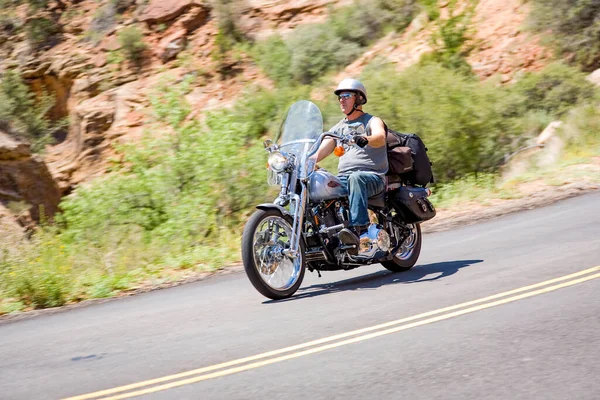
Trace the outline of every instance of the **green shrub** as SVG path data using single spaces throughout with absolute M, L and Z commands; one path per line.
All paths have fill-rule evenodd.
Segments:
M 530 73 L 526 75 L 515 84 L 512 90 L 520 96 L 520 100 L 514 103 L 514 107 L 520 108 L 520 113 L 531 111 L 541 111 L 557 118 L 562 116 L 571 108 L 580 103 L 593 99 L 596 95 L 596 90 L 593 84 L 587 81 L 584 74 L 559 62 L 548 65 L 538 73 Z
M 130 26 L 123 29 L 118 32 L 118 39 L 121 44 L 122 50 L 127 58 L 131 61 L 135 63 L 139 63 L 143 56 L 144 51 L 146 50 L 147 46 L 143 40 L 143 34 L 138 28 L 134 26 Z
M 238 22 L 240 17 L 240 10 L 244 7 L 239 0 L 217 0 L 215 9 L 217 16 L 217 23 L 218 31 L 233 43 L 243 42 L 244 36 L 238 26 Z
M 46 95 L 42 96 L 40 100 L 36 101 L 35 95 L 29 91 L 28 87 L 24 84 L 19 75 L 12 71 L 7 71 L 2 77 L 0 81 L 0 120 L 6 121 L 16 130 L 16 134 L 32 143 L 32 150 L 36 152 L 43 150 L 44 146 L 53 141 L 53 134 L 62 129 L 67 125 L 66 121 L 52 122 L 47 118 L 47 114 L 55 102 L 51 97 Z
M 292 32 L 288 40 L 284 41 L 277 35 L 256 44 L 251 52 L 253 57 L 266 74 L 278 83 L 294 81 L 304 84 L 311 83 L 331 70 L 347 65 L 363 53 L 364 48 L 382 36 L 389 29 L 401 32 L 409 24 L 418 8 L 415 0 L 355 0 L 353 6 L 330 9 L 330 15 L 325 23 L 302 26 Z
M 16 15 L 12 12 L 8 12 L 5 10 L 0 11 L 0 31 L 11 35 L 17 32 L 21 27 L 22 23 Z
M 389 29 L 400 33 L 408 26 L 419 10 L 420 8 L 417 1 L 413 0 L 371 0 L 372 2 L 367 1 L 364 6 L 364 8 L 373 8 L 378 11 L 376 15 L 381 22 L 384 29 Z M 379 35 L 383 34 L 382 30 Z
M 189 90 L 189 80 L 179 85 L 162 85 L 151 99 L 157 120 L 171 126 L 172 132 L 156 137 L 149 134 L 138 144 L 120 147 L 124 160 L 115 166 L 114 173 L 89 185 L 79 187 L 61 203 L 62 214 L 56 217 L 57 229 L 34 233 L 32 242 L 17 246 L 0 242 L 0 254 L 9 254 L 0 260 L 0 292 L 4 299 L 30 307 L 49 307 L 89 297 L 104 297 L 154 276 L 161 277 L 161 268 L 203 268 L 212 267 L 238 258 L 239 226 L 255 204 L 274 197 L 274 193 L 267 190 L 265 168 L 266 154 L 257 136 L 270 124 L 274 109 L 286 107 L 293 95 L 270 98 L 267 90 L 248 94 L 248 99 L 234 110 L 210 114 L 202 124 L 188 119 L 191 109 L 184 96 Z M 261 109 L 263 100 L 271 105 Z M 248 113 L 257 113 L 256 117 L 248 118 Z
M 35 47 L 44 47 L 54 42 L 58 33 L 60 32 L 60 28 L 56 23 L 49 19 L 44 17 L 30 18 L 26 25 L 26 31 L 29 42 Z
M 427 13 L 429 20 L 433 21 L 438 19 L 440 15 L 438 0 L 419 0 L 418 2 L 425 11 Z
M 135 4 L 135 0 L 110 0 L 110 4 L 114 7 L 115 11 L 119 14 L 123 13 Z
M 367 110 L 383 118 L 395 130 L 419 133 L 430 149 L 430 155 L 434 163 L 434 173 L 439 183 L 446 183 L 456 178 L 470 174 L 493 171 L 504 162 L 506 156 L 522 146 L 530 139 L 540 133 L 550 122 L 567 114 L 570 109 L 597 99 L 597 91 L 592 84 L 586 81 L 584 75 L 576 70 L 559 63 L 552 64 L 540 72 L 528 74 L 515 84 L 507 87 L 496 87 L 494 82 L 482 83 L 455 70 L 446 68 L 439 64 L 432 63 L 425 65 L 417 65 L 397 75 L 391 66 L 376 64 L 370 65 L 365 71 L 364 82 L 368 88 L 370 97 Z
M 49 0 L 27 0 L 27 2 L 32 10 L 35 11 L 46 9 L 48 6 Z
M 211 53 L 211 57 L 215 64 L 215 68 L 219 74 L 223 77 L 227 76 L 230 72 L 229 54 L 236 44 L 243 43 L 246 39 L 244 35 L 238 26 L 238 21 L 241 16 L 240 11 L 243 7 L 240 0 L 218 0 L 215 5 L 218 32 L 215 39 L 215 47 Z
M 597 103 L 595 104 L 583 104 L 571 110 L 565 118 L 565 123 L 562 129 L 562 133 L 565 139 L 568 149 L 577 153 L 585 155 L 600 156 L 600 110 Z
M 61 221 L 70 240 L 84 239 L 92 243 L 97 232 L 135 226 L 146 240 L 166 249 L 165 256 L 216 240 L 223 229 L 231 229 L 240 213 L 265 196 L 264 151 L 257 140 L 250 137 L 250 123 L 230 113 L 223 112 L 207 117 L 206 124 L 209 129 L 204 129 L 196 122 L 185 120 L 191 109 L 183 97 L 185 86 L 174 89 L 163 88 L 165 95 L 156 96 L 152 100 L 158 119 L 172 126 L 175 134 L 157 138 L 147 136 L 141 143 L 123 148 L 125 159 L 121 173 L 87 188 L 80 188 L 60 205 L 64 211 Z
M 293 49 L 290 70 L 292 77 L 297 81 L 304 84 L 308 84 L 328 71 L 333 68 L 338 68 L 346 65 L 361 54 L 361 48 L 357 43 L 345 42 L 334 34 L 334 32 L 325 25 L 316 24 L 314 25 L 304 25 L 295 30 L 290 37 L 288 44 L 290 49 Z
M 31 239 L 31 243 L 11 243 L 11 247 L 0 246 L 0 292 L 4 293 L 5 297 L 16 299 L 27 306 L 34 308 L 45 308 L 63 305 L 67 301 L 71 288 L 72 279 L 70 267 L 66 261 L 66 255 L 59 246 L 58 251 L 54 251 L 55 238 L 53 232 L 40 231 Z M 26 251 L 31 248 L 37 251 Z
M 14 8 L 22 3 L 22 1 L 20 0 L 0 0 L 0 9 L 5 10 L 11 9 Z
M 278 131 L 282 122 L 282 117 L 285 113 L 291 104 L 298 100 L 305 99 L 310 97 L 310 87 L 286 87 L 273 91 L 266 90 L 262 88 L 253 88 L 247 91 L 242 99 L 238 101 L 232 114 L 232 119 L 238 122 L 247 124 L 246 134 L 249 138 L 258 139 L 268 132 L 274 133 Z
M 413 18 L 417 11 L 418 7 L 415 0 L 355 0 L 352 6 L 342 7 L 335 9 L 331 9 L 329 17 L 325 25 L 332 29 L 337 37 L 346 42 L 356 43 L 362 47 L 366 47 L 384 35 L 387 29 L 397 32 L 401 32 L 406 28 Z
M 438 182 L 442 183 L 473 172 L 493 171 L 517 143 L 519 134 L 515 120 L 506 116 L 503 112 L 511 101 L 511 97 L 490 85 L 482 85 L 478 82 L 456 72 L 437 65 L 415 66 L 400 74 L 396 74 L 393 68 L 375 64 L 370 66 L 364 73 L 364 82 L 369 90 L 368 111 L 383 118 L 391 128 L 401 131 L 418 133 L 428 146 L 430 157 L 434 163 L 434 174 Z
M 472 48 L 464 46 L 468 39 L 467 33 L 468 31 L 468 14 L 460 14 L 443 21 L 440 25 L 439 31 L 435 32 L 432 38 L 433 42 L 433 51 L 422 56 L 420 63 L 423 65 L 434 63 L 439 64 L 448 69 L 454 70 L 466 76 L 473 76 L 470 64 L 465 60 Z
M 561 55 L 567 56 L 586 70 L 591 71 L 600 67 L 600 7 L 597 1 L 589 0 L 533 0 L 533 6 L 530 15 L 530 21 L 535 31 L 548 33 L 548 38 Z
M 280 35 L 273 35 L 265 40 L 257 43 L 251 50 L 251 55 L 256 62 L 267 75 L 270 78 L 280 85 L 284 85 L 289 84 L 292 77 L 291 72 L 291 64 L 292 52 Z

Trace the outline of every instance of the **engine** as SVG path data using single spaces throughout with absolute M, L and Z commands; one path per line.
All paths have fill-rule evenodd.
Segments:
M 366 232 L 361 235 L 359 245 L 359 253 L 356 257 L 366 259 L 379 258 L 385 256 L 392 246 L 390 236 L 386 230 L 382 229 L 380 225 L 376 224 L 371 224 Z M 313 208 L 313 214 L 318 222 L 317 230 L 323 227 L 339 227 L 343 222 L 348 220 L 348 213 L 346 205 L 344 201 L 333 200 L 328 203 L 324 202 Z M 332 252 L 337 253 L 336 249 L 340 243 L 337 238 L 337 233 L 342 228 L 338 228 L 328 233 L 329 238 L 325 241 Z M 341 258 L 344 253 L 338 253 Z
M 361 235 L 360 240 L 359 252 L 358 257 L 365 258 L 377 258 L 385 256 L 391 246 L 390 236 L 385 230 L 380 228 L 375 224 L 371 224 L 366 232 Z

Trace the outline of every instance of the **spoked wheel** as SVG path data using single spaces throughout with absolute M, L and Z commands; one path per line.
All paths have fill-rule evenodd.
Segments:
M 422 236 L 420 224 L 407 225 L 411 231 L 410 235 L 405 239 L 395 256 L 391 261 L 385 261 L 381 264 L 387 269 L 394 272 L 399 272 L 411 269 L 416 263 L 420 254 L 422 241 Z
M 245 270 L 248 277 L 255 288 L 266 297 L 276 300 L 292 296 L 297 290 L 301 284 L 305 273 L 304 254 L 304 245 L 301 239 L 298 258 L 292 258 L 285 255 L 283 251 L 290 248 L 292 235 L 292 221 L 274 209 L 256 211 L 247 222 L 242 237 L 242 257 Z

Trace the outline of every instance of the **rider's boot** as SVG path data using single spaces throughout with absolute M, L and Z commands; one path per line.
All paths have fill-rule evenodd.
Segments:
M 360 236 L 368 230 L 368 225 L 364 226 L 353 226 L 349 228 L 345 228 L 340 231 L 338 235 L 339 240 L 345 245 L 350 246 L 355 246 L 352 248 L 347 250 L 349 255 L 357 255 L 359 250 L 360 242 Z

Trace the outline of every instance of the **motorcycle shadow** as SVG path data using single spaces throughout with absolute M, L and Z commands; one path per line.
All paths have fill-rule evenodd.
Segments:
M 271 300 L 266 301 L 262 304 L 277 303 L 296 300 L 347 291 L 375 289 L 386 285 L 402 283 L 405 284 L 418 283 L 436 280 L 450 276 L 456 273 L 459 269 L 483 262 L 483 260 L 457 260 L 452 261 L 418 265 L 408 271 L 399 273 L 395 273 L 385 270 L 380 271 L 367 275 L 352 278 L 336 282 L 330 282 L 322 284 L 317 284 L 305 287 L 301 287 L 295 295 L 287 299 L 275 301 Z

